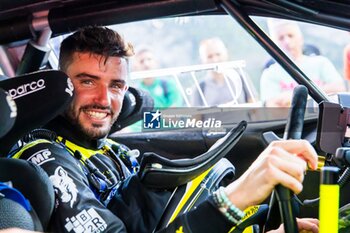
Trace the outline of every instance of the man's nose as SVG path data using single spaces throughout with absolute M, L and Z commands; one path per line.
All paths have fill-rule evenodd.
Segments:
M 222 61 L 220 60 L 222 60 L 220 55 L 213 55 L 211 59 L 211 62 L 215 63 L 220 62 Z
M 94 98 L 95 103 L 97 103 L 103 106 L 109 106 L 111 102 L 111 95 L 109 91 L 108 87 L 102 86 L 100 86 L 96 91 Z
M 282 41 L 282 43 L 284 46 L 285 47 L 289 47 L 289 45 L 290 45 L 292 41 L 291 38 L 287 37 L 284 37 Z

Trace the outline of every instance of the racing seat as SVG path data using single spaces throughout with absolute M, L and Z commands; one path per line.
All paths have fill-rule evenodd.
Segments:
M 0 138 L 0 155 L 4 156 L 8 152 L 18 139 L 29 131 L 46 123 L 62 111 L 68 104 L 73 94 L 73 90 L 69 79 L 63 72 L 55 71 L 44 71 L 29 74 L 14 78 L 0 81 L 0 87 L 5 90 L 10 96 L 0 95 L 1 100 L 0 103 L 7 103 L 2 99 L 13 100 L 9 105 L 12 112 L 7 110 L 7 106 L 2 104 L 0 107 L 3 114 L 0 123 L 16 121 L 13 125 L 3 124 L 9 126 L 3 133 Z M 49 178 L 45 172 L 36 164 L 22 160 L 4 158 L 0 158 L 0 229 L 15 227 L 29 230 L 42 231 L 47 228 L 54 208 L 54 190 Z M 42 99 L 47 99 L 51 97 L 52 101 L 43 102 Z
M 168 202 L 164 208 L 161 218 L 155 230 L 159 230 L 164 228 L 170 223 L 179 215 L 185 213 L 194 208 L 208 198 L 212 192 L 216 190 L 221 186 L 225 186 L 234 180 L 235 170 L 234 166 L 224 157 L 232 149 L 242 136 L 247 126 L 247 122 L 241 121 L 236 127 L 231 129 L 224 137 L 218 140 L 212 145 L 208 151 L 192 159 L 184 159 L 170 160 L 154 153 L 145 153 L 140 164 L 140 169 L 138 174 L 141 182 L 150 188 L 172 190 L 172 194 Z
M 73 86 L 70 80 L 66 74 L 60 71 L 48 70 L 50 71 L 42 71 L 19 76 L 15 78 L 11 78 L 0 81 L 0 88 L 4 89 L 13 99 L 17 108 L 17 116 L 13 127 L 7 134 L 0 139 L 0 156 L 6 156 L 14 144 L 28 132 L 45 124 L 64 110 L 69 103 L 73 94 Z
M 145 153 L 141 161 L 139 175 L 143 183 L 150 187 L 164 189 L 177 187 L 187 183 L 213 166 L 229 152 L 240 139 L 247 126 L 247 121 L 241 121 L 236 127 L 232 129 L 222 138 L 217 141 L 207 152 L 192 159 L 186 159 L 170 160 L 154 153 Z

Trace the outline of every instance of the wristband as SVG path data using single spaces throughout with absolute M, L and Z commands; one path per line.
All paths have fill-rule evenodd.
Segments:
M 226 194 L 223 187 L 220 187 L 218 190 L 213 193 L 213 199 L 215 203 L 219 209 L 228 220 L 234 224 L 237 225 L 245 215 L 245 213 L 234 205 L 229 199 Z

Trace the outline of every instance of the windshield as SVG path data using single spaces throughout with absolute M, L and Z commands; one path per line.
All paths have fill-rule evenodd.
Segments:
M 202 107 L 208 108 L 213 107 L 233 108 L 242 107 L 270 107 L 289 108 L 292 92 L 297 83 L 293 79 L 235 20 L 228 16 L 194 16 L 151 20 L 109 26 L 119 32 L 134 45 L 135 55 L 130 60 L 130 68 L 129 85 L 148 91 L 155 101 L 155 109 Z M 306 75 L 328 95 L 347 90 L 347 81 L 350 77 L 345 77 L 343 55 L 346 45 L 350 40 L 350 36 L 347 32 L 311 24 L 261 17 L 252 18 Z M 266 114 L 249 115 L 248 122 L 272 120 Z M 285 114 L 271 114 L 278 119 L 285 119 Z M 52 45 L 58 44 L 61 38 L 54 38 Z

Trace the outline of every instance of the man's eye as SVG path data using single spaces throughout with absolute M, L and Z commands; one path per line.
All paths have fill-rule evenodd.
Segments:
M 124 85 L 123 83 L 113 83 L 112 85 L 111 83 L 111 88 L 115 89 L 119 89 L 117 90 L 122 89 L 123 89 Z
M 82 79 L 81 84 L 86 85 L 91 85 L 94 83 L 90 80 L 83 80 Z
M 116 92 L 119 92 L 123 89 L 118 85 L 114 85 L 110 87 L 112 88 L 111 89 Z

